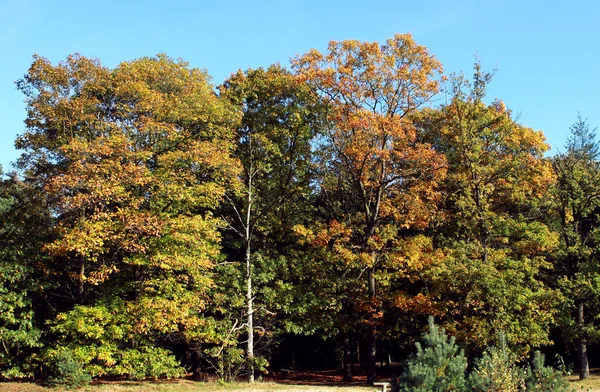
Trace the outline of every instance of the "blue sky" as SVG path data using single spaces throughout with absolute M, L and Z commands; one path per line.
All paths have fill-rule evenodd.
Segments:
M 596 98 L 600 89 L 600 1 L 481 0 L 364 1 L 310 0 L 250 1 L 118 0 L 91 1 L 51 0 L 0 0 L 0 164 L 7 170 L 20 153 L 14 149 L 14 138 L 24 130 L 25 107 L 22 94 L 15 89 L 14 82 L 27 71 L 35 52 L 56 63 L 74 52 L 100 59 L 105 66 L 113 67 L 120 62 L 163 52 L 174 58 L 183 58 L 193 66 L 207 69 L 216 85 L 237 69 L 264 66 L 277 62 L 287 65 L 289 58 L 315 48 L 323 50 L 329 40 L 353 39 L 382 42 L 396 33 L 411 32 L 419 44 L 424 45 L 442 62 L 447 73 L 462 71 L 470 77 L 474 54 L 477 53 L 485 69 L 498 69 L 489 91 L 489 99 L 501 98 L 524 125 L 543 131 L 554 151 L 564 145 L 569 126 L 575 121 L 579 111 L 592 127 L 600 124 L 599 104 Z

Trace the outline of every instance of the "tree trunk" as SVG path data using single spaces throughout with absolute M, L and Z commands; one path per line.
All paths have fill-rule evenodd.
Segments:
M 367 340 L 367 384 L 372 385 L 376 380 L 376 341 L 375 310 L 372 308 L 369 323 L 369 334 Z M 369 298 L 373 307 L 376 296 L 375 283 L 374 268 L 370 268 L 368 275 L 368 282 Z
M 246 252 L 245 256 L 246 266 L 246 278 L 247 322 L 247 347 L 246 354 L 248 377 L 248 383 L 254 383 L 254 358 L 253 319 L 253 303 L 252 280 L 252 266 L 251 255 L 252 233 L 251 225 L 253 198 L 253 165 L 251 159 L 250 164 L 247 188 L 248 193 L 247 198 L 248 205 L 247 206 L 245 226 L 245 233 Z M 251 144 L 251 139 L 249 141 Z
M 192 375 L 192 379 L 196 380 L 200 380 L 202 370 L 200 354 L 201 350 L 200 348 L 191 348 L 190 351 L 190 367 Z
M 352 360 L 352 355 L 350 335 L 348 331 L 343 331 L 343 341 L 344 351 L 343 362 L 344 374 L 343 381 L 348 382 L 352 381 L 353 377 L 352 370 L 353 365 Z
M 587 341 L 584 332 L 584 305 L 582 301 L 578 306 L 577 320 L 579 332 L 579 338 L 578 342 L 579 350 L 579 373 L 580 381 L 589 377 L 589 367 L 587 351 Z
M 250 242 L 248 238 L 246 246 L 246 276 L 247 290 L 246 294 L 247 304 L 247 359 L 248 383 L 254 383 L 254 357 L 253 348 L 254 344 L 253 335 L 253 308 L 252 285 L 251 253 Z

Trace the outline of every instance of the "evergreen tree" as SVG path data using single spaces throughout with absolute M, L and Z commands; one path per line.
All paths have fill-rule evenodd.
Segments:
M 552 161 L 556 179 L 552 201 L 556 217 L 555 223 L 561 239 L 560 247 L 554 258 L 554 267 L 553 280 L 565 297 L 565 312 L 562 321 L 563 330 L 567 339 L 575 343 L 578 349 L 580 378 L 583 379 L 589 376 L 587 345 L 598 340 L 600 331 L 597 321 L 600 310 L 600 254 L 597 250 L 600 245 L 600 146 L 596 140 L 595 129 L 590 129 L 586 121 L 579 116 L 577 122 L 570 127 L 571 134 L 566 145 L 566 151 L 555 156 Z
M 528 367 L 525 373 L 526 391 L 547 392 L 574 392 L 574 389 L 570 386 L 568 381 L 564 378 L 560 372 L 553 368 L 545 365 L 545 357 L 537 349 L 534 353 L 534 357 L 532 363 L 533 366 Z
M 423 335 L 422 342 L 416 344 L 417 352 L 409 358 L 406 369 L 402 378 L 404 382 L 402 390 L 406 392 L 434 392 L 467 391 L 467 381 L 466 376 L 467 360 L 462 349 L 457 346 L 454 337 L 447 337 L 445 330 L 435 325 L 432 317 L 429 317 L 429 330 Z

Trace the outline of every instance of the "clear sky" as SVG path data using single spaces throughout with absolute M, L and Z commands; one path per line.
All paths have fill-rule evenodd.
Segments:
M 502 99 L 524 125 L 543 131 L 554 151 L 564 145 L 569 127 L 576 119 L 578 111 L 593 127 L 600 124 L 599 102 L 595 100 L 600 90 L 600 2 L 570 0 L 423 0 L 419 1 L 383 0 L 368 1 L 308 0 L 250 1 L 118 0 L 88 1 L 82 0 L 0 0 L 0 162 L 6 172 L 20 153 L 14 149 L 14 138 L 24 130 L 25 107 L 22 94 L 15 89 L 14 82 L 27 71 L 35 52 L 56 63 L 74 52 L 100 59 L 105 66 L 114 67 L 120 62 L 163 52 L 174 58 L 182 58 L 195 67 L 207 69 L 216 85 L 239 68 L 266 66 L 275 62 L 287 65 L 290 57 L 304 53 L 311 48 L 324 49 L 329 40 L 353 39 L 382 42 L 396 33 L 412 33 L 419 44 L 424 45 L 442 62 L 447 73 L 463 71 L 470 78 L 475 52 L 486 69 L 498 69 L 490 88 L 489 97 Z

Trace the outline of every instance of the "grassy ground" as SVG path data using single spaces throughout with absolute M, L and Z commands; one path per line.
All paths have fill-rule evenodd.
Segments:
M 309 392 L 369 392 L 378 390 L 377 388 L 360 385 L 345 386 L 337 385 L 328 385 L 303 383 L 303 385 L 271 382 L 260 382 L 253 385 L 242 383 L 221 384 L 217 382 L 197 382 L 180 380 L 169 382 L 102 382 L 77 390 L 81 392 L 141 392 L 145 391 L 158 392 L 243 392 L 297 392 L 302 391 Z M 46 388 L 32 383 L 0 383 L 0 392 L 44 392 L 61 391 L 61 389 Z M 575 375 L 568 378 L 576 391 L 600 392 L 600 373 L 595 372 L 586 381 L 579 381 Z
M 578 376 L 569 376 L 568 378 L 571 382 L 576 391 L 600 392 L 600 373 L 596 372 L 591 374 L 589 378 L 583 381 L 579 381 Z
M 320 385 L 296 385 L 272 383 L 273 382 L 258 383 L 251 385 L 243 383 L 220 384 L 215 382 L 201 383 L 203 382 L 181 381 L 173 382 L 118 382 L 102 383 L 79 389 L 78 391 L 105 392 L 140 392 L 144 391 L 161 392 L 207 392 L 211 391 L 236 392 L 295 392 L 300 391 L 323 392 L 367 392 L 376 390 L 372 387 L 362 386 L 342 386 Z M 4 392 L 39 392 L 60 391 L 60 389 L 54 389 L 46 388 L 30 383 L 0 383 L 0 390 Z

